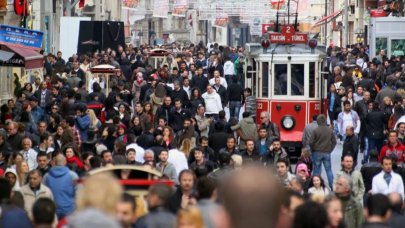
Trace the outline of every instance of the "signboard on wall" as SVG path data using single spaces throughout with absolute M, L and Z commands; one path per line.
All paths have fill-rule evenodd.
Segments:
M 42 47 L 42 44 L 43 32 L 34 30 L 31 30 L 23 28 L 13 26 L 5 25 L 0 24 L 0 42 L 4 43 L 8 43 L 25 46 L 28 47 L 36 48 L 38 49 Z
M 168 17 L 169 5 L 169 0 L 154 0 L 153 3 L 153 17 L 162 18 L 166 18 Z

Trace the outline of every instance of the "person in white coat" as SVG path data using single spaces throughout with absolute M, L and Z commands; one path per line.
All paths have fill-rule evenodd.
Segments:
M 206 117 L 213 117 L 216 119 L 218 119 L 218 113 L 223 110 L 221 101 L 221 97 L 216 92 L 211 85 L 208 85 L 207 88 L 207 92 L 205 92 L 202 96 L 202 97 L 204 100 L 206 109 L 205 112 Z
M 403 181 L 400 175 L 393 172 L 392 170 L 393 160 L 391 157 L 385 156 L 382 160 L 382 165 L 383 169 L 379 174 L 375 175 L 372 181 L 372 194 L 377 194 L 379 193 L 387 195 L 391 193 L 395 192 L 399 194 L 404 198 L 404 186 Z

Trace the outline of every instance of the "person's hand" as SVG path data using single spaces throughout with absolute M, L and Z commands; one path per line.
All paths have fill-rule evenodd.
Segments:
M 108 127 L 104 128 L 104 129 L 102 133 L 102 136 L 105 137 L 109 136 L 108 135 Z
M 273 146 L 271 144 L 269 147 L 270 152 L 271 151 L 273 150 Z
M 32 110 L 32 109 L 31 105 L 28 105 L 26 110 L 27 112 L 31 112 Z
M 189 205 L 190 201 L 190 197 L 188 195 L 184 194 L 182 195 L 181 204 L 181 208 L 185 208 Z

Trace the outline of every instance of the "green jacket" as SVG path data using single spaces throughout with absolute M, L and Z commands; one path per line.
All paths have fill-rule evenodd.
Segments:
M 352 192 L 355 199 L 355 200 L 361 204 L 362 204 L 363 198 L 363 196 L 365 192 L 365 188 L 362 176 L 360 172 L 356 170 L 355 170 L 348 174 L 349 176 L 350 174 L 353 183 L 353 187 Z M 336 173 L 334 178 L 333 189 L 335 189 L 336 183 L 336 182 L 343 173 L 346 173 L 342 170 L 341 170 Z
M 350 196 L 349 198 L 340 198 L 342 204 L 342 208 L 344 217 L 345 228 L 358 228 L 362 226 L 364 220 L 363 213 L 363 209 L 360 203 L 356 201 L 354 197 Z

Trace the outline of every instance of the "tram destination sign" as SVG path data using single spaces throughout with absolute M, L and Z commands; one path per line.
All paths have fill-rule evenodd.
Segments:
M 281 33 L 269 32 L 269 39 L 271 43 L 287 44 L 300 43 L 307 43 L 308 39 L 308 38 L 307 34 L 303 33 L 297 33 L 292 25 L 286 25 L 281 29 Z

